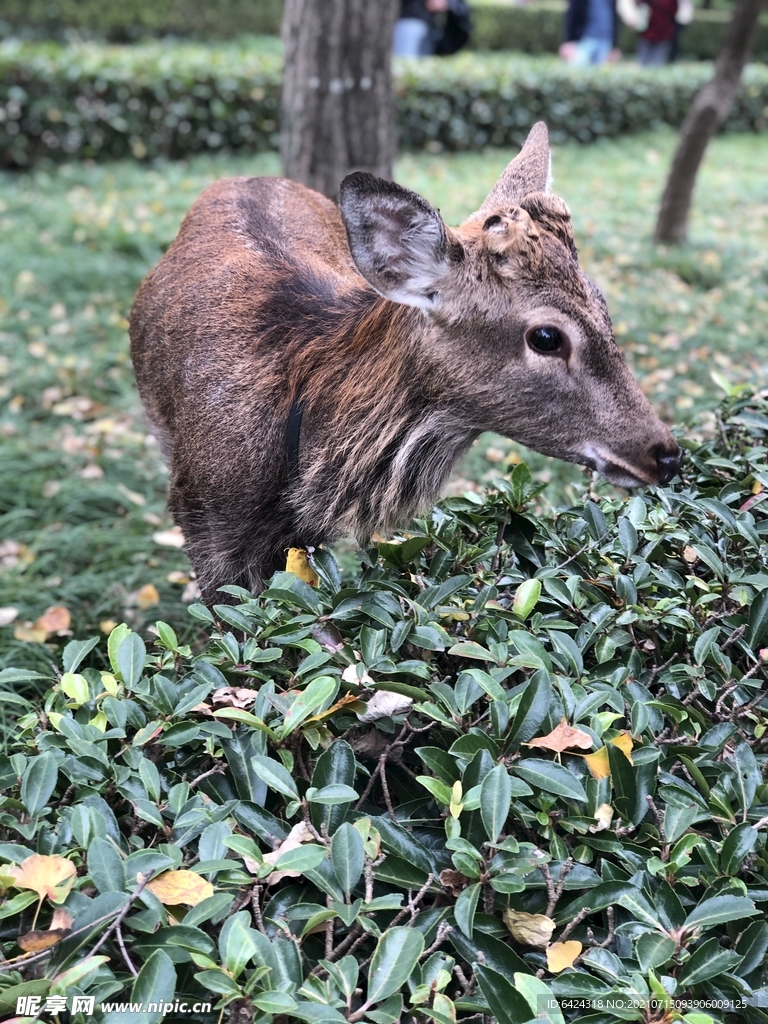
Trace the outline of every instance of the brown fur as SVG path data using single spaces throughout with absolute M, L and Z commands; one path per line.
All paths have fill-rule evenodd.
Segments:
M 569 215 L 564 202 L 545 193 L 548 152 L 544 127 L 538 125 L 479 211 L 460 228 L 449 230 L 423 198 L 369 175 L 353 174 L 342 185 L 341 208 L 295 183 L 276 179 L 224 179 L 206 190 L 188 213 L 176 241 L 140 287 L 131 315 L 132 355 L 144 407 L 171 467 L 170 509 L 184 532 L 206 602 L 222 599 L 216 589 L 227 582 L 257 590 L 284 561 L 286 547 L 317 544 L 348 532 L 362 539 L 403 522 L 432 501 L 457 458 L 482 430 L 494 430 L 560 458 L 597 464 L 611 479 L 639 483 L 668 478 L 680 451 L 627 370 L 614 341 L 604 299 L 578 266 Z M 298 473 L 289 475 L 285 428 L 293 402 L 304 404 Z M 558 327 L 568 342 L 557 356 L 535 353 L 525 339 L 536 326 Z

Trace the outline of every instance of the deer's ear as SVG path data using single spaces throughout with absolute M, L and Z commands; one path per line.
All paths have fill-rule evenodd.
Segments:
M 544 122 L 538 122 L 533 126 L 519 154 L 507 167 L 478 211 L 470 217 L 469 221 L 484 220 L 501 206 L 519 205 L 526 196 L 532 193 L 548 193 L 551 183 L 551 156 L 549 147 L 547 127 Z
M 352 258 L 359 272 L 378 293 L 394 301 L 425 309 L 433 308 L 438 290 L 448 268 L 447 239 L 445 226 L 439 214 L 420 196 L 393 183 L 362 172 L 353 172 L 341 184 L 339 205 L 346 229 Z

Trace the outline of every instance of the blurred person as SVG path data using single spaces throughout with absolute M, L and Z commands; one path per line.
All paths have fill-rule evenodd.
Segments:
M 449 0 L 402 0 L 400 15 L 395 25 L 393 41 L 393 56 L 417 57 L 434 55 L 437 35 L 437 23 L 435 14 L 449 10 Z
M 577 66 L 601 65 L 606 62 L 614 62 L 621 57 L 616 45 L 618 23 L 616 15 L 616 0 L 570 0 L 566 14 L 565 31 L 566 40 L 559 49 L 560 57 Z
M 675 59 L 677 39 L 681 27 L 691 22 L 693 15 L 693 0 L 619 0 L 619 14 L 623 21 L 638 33 L 637 50 L 637 60 L 643 66 L 661 66 Z

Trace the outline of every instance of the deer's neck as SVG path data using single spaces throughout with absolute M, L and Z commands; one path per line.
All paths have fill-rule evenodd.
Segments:
M 420 311 L 381 299 L 371 306 L 339 343 L 329 366 L 317 365 L 305 381 L 301 398 L 305 404 L 298 484 L 293 494 L 298 518 L 322 538 L 352 532 L 361 540 L 378 530 L 387 530 L 410 519 L 434 500 L 459 455 L 470 445 L 476 433 L 453 412 L 448 401 L 447 375 L 430 350 L 431 323 Z

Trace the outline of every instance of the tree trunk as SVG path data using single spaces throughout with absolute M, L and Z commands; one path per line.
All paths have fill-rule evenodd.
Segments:
M 281 154 L 284 175 L 336 199 L 341 181 L 352 169 L 364 170 L 391 179 L 395 153 L 394 104 L 390 60 L 394 25 L 400 0 L 286 0 L 283 19 L 285 63 L 281 116 Z
M 696 176 L 710 140 L 727 118 L 740 83 L 743 68 L 747 61 L 756 32 L 762 0 L 736 0 L 733 16 L 717 59 L 713 78 L 699 91 L 683 124 L 659 210 L 654 236 L 656 241 L 675 244 L 685 240 L 689 213 Z

